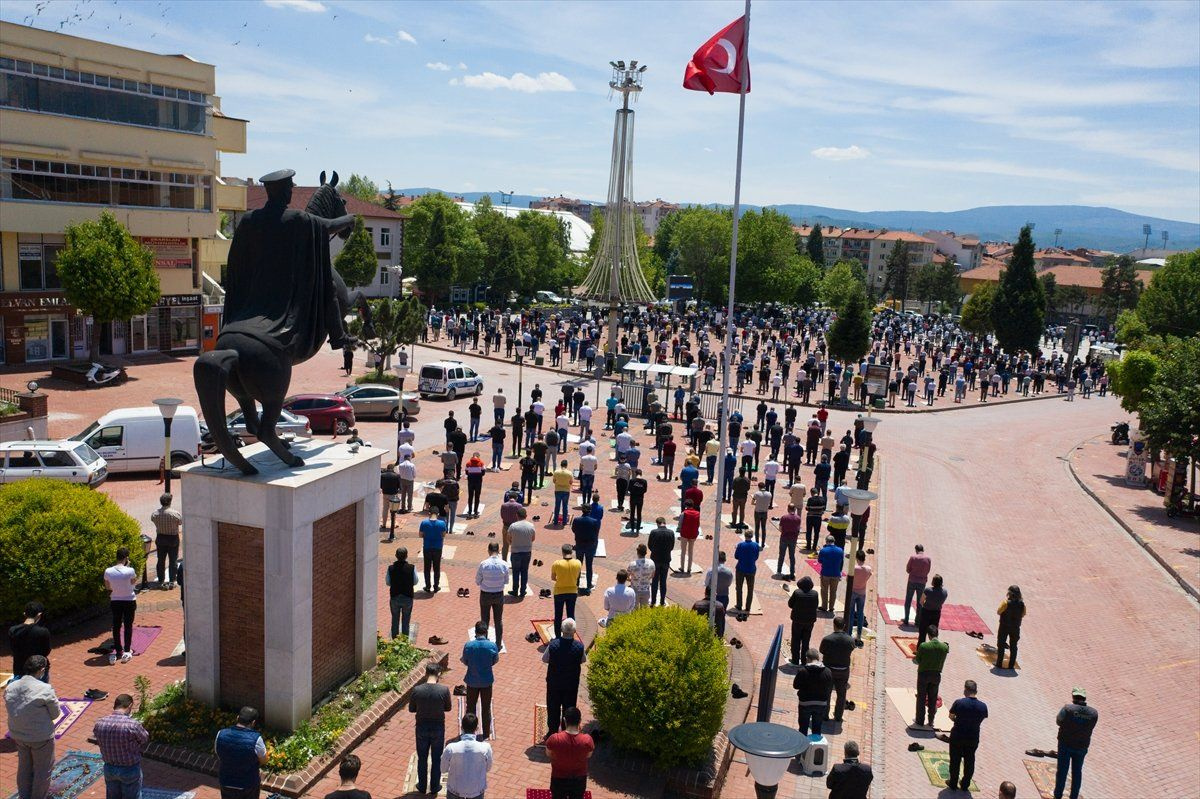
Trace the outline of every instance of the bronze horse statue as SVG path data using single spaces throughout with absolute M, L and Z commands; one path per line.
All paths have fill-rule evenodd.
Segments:
M 236 227 L 228 259 L 224 321 L 214 350 L 202 354 L 194 364 L 194 381 L 202 411 L 215 445 L 227 461 L 249 476 L 259 471 L 243 456 L 225 423 L 225 391 L 234 396 L 243 412 L 247 430 L 288 466 L 298 467 L 304 464 L 277 435 L 276 427 L 290 383 L 292 366 L 312 358 L 328 338 L 333 350 L 354 342 L 345 329 L 344 316 L 355 306 L 363 314 L 365 335 L 373 336 L 369 312 L 362 292 L 350 293 L 331 263 L 328 244 L 334 235 L 347 236 L 356 217 L 346 213 L 345 202 L 337 191 L 337 172 L 327 184 L 322 171 L 319 187 L 304 212 L 288 209 L 293 187 L 293 170 L 282 170 L 260 179 L 269 194 L 265 207 L 246 213 Z M 260 415 L 255 405 L 256 400 L 263 407 Z

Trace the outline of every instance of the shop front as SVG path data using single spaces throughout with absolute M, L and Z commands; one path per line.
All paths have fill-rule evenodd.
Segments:
M 0 346 L 0 363 L 18 364 L 68 360 L 87 356 L 87 318 L 79 314 L 60 292 L 52 293 L 21 292 L 0 294 L 0 327 L 3 331 L 3 342 Z

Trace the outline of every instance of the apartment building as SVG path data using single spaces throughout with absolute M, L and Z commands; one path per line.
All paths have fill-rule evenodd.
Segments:
M 680 209 L 680 205 L 658 199 L 654 201 L 636 203 L 636 210 L 642 221 L 643 229 L 647 235 L 652 237 L 656 234 L 659 224 L 670 214 Z
M 556 197 L 545 197 L 539 200 L 530 201 L 529 209 L 555 212 L 562 212 L 575 215 L 586 222 L 590 222 L 594 205 L 586 201 L 560 195 Z
M 834 226 L 819 226 L 822 237 L 822 248 L 826 265 L 832 265 L 842 257 L 842 229 Z M 814 225 L 803 224 L 798 226 L 793 226 L 793 232 L 797 235 L 799 243 L 802 248 L 806 247 Z
M 910 265 L 916 267 L 932 262 L 935 254 L 935 247 L 932 241 L 920 235 L 905 231 L 885 231 L 871 239 L 869 259 L 863 263 L 867 266 L 868 279 L 877 291 L 883 286 L 886 273 L 887 261 L 900 242 L 907 243 Z
M 182 55 L 162 55 L 0 21 L 0 330 L 0 363 L 15 364 L 83 358 L 88 353 L 93 321 L 66 302 L 54 265 L 66 227 L 110 211 L 153 253 L 162 291 L 158 304 L 143 316 L 101 325 L 101 352 L 116 355 L 146 352 L 194 353 L 216 341 L 220 308 L 204 306 L 205 273 L 219 274 L 230 244 L 218 232 L 221 211 L 245 210 L 245 188 L 224 183 L 220 176 L 220 152 L 246 152 L 246 121 L 223 115 L 215 83 L 215 68 Z
M 932 241 L 938 251 L 952 258 L 957 265 L 959 270 L 963 271 L 976 268 L 981 265 L 984 251 L 979 237 L 973 234 L 957 234 L 952 231 L 926 231 L 922 236 Z
M 401 296 L 401 287 L 393 268 L 403 265 L 403 246 L 405 223 L 411 216 L 406 213 L 389 210 L 380 205 L 349 195 L 342 194 L 348 212 L 363 217 L 365 227 L 372 238 L 378 265 L 374 278 L 370 284 L 357 287 L 365 296 L 373 298 Z M 319 186 L 295 186 L 289 208 L 304 210 Z M 266 190 L 261 184 L 248 182 L 246 193 L 247 208 L 252 209 L 260 208 L 266 204 Z M 336 258 L 345 243 L 341 237 L 335 237 L 330 243 L 331 258 Z M 240 220 L 242 213 L 234 214 L 234 223 Z

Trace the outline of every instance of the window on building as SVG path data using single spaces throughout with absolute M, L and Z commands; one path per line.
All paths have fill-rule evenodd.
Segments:
M 387 266 L 380 266 L 379 281 L 380 285 L 388 285 L 390 278 L 390 274 L 389 270 Z
M 21 290 L 28 291 L 56 290 L 62 287 L 57 273 L 56 262 L 59 253 L 64 246 L 60 237 L 23 236 L 18 244 L 18 258 L 19 286 Z M 53 241 L 45 241 L 51 238 L 58 239 Z
M 0 199 L 9 200 L 144 207 L 185 210 L 212 210 L 211 176 L 12 158 L 2 158 L 0 162 Z
M 391 246 L 391 228 L 380 228 L 380 237 L 379 241 L 380 247 L 386 248 Z
M 206 135 L 208 124 L 208 98 L 204 93 L 54 67 L 8 58 L 0 58 L 0 106 L 39 112 Z

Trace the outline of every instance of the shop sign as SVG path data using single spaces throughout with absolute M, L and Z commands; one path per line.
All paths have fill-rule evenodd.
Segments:
M 71 307 L 64 295 L 44 295 L 42 296 L 10 296 L 0 297 L 0 309 L 21 310 L 62 309 L 70 309 Z
M 197 294 L 179 294 L 175 295 L 161 295 L 159 305 L 169 307 L 186 307 L 193 306 L 197 307 L 201 305 L 201 295 Z
M 191 269 L 193 265 L 191 242 L 189 238 L 179 237 L 141 237 L 140 241 L 145 246 L 153 251 L 155 259 L 155 268 L 184 268 Z
M 19 245 L 19 258 L 22 260 L 40 260 L 42 257 L 42 245 L 39 243 L 23 243 Z

